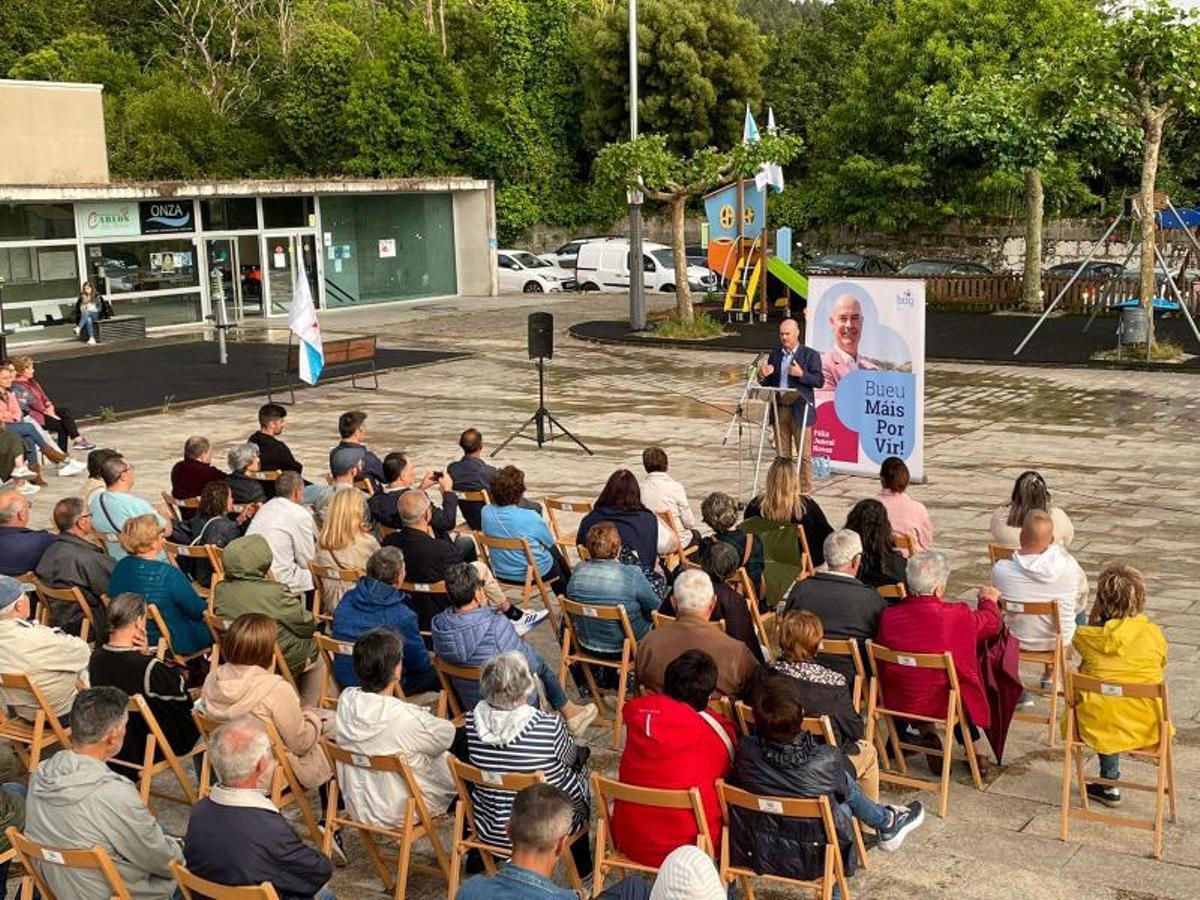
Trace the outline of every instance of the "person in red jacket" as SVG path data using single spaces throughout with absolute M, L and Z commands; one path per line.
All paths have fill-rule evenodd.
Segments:
M 938 551 L 923 551 L 908 560 L 906 571 L 909 596 L 883 610 L 875 642 L 892 650 L 920 653 L 951 653 L 973 742 L 979 739 L 979 729 L 990 725 L 990 710 L 979 670 L 977 644 L 998 635 L 1002 622 L 997 602 L 1001 595 L 992 587 L 979 589 L 977 609 L 972 610 L 967 604 L 943 601 L 951 567 L 946 555 Z M 884 664 L 881 672 L 883 697 L 889 708 L 943 719 L 946 712 L 948 681 L 939 671 Z M 931 725 L 922 722 L 923 742 L 941 747 Z
M 627 728 L 625 748 L 621 758 L 618 777 L 621 782 L 644 787 L 675 790 L 699 787 L 714 855 L 719 853 L 722 819 L 714 781 L 728 776 L 735 753 L 736 732 L 730 720 L 707 709 L 708 700 L 717 683 L 717 667 L 710 654 L 698 649 L 687 650 L 668 665 L 665 673 L 664 694 L 647 694 L 625 703 L 622 715 Z M 696 842 L 697 830 L 691 810 L 653 810 L 616 800 L 613 815 L 613 840 L 618 849 L 636 862 L 657 868 L 673 849 Z

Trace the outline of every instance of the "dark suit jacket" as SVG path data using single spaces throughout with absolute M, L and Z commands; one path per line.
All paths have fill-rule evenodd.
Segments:
M 405 560 L 405 581 L 420 583 L 433 583 L 444 579 L 446 571 L 450 566 L 464 561 L 462 555 L 452 540 L 431 535 L 416 528 L 405 527 L 385 537 L 382 545 L 400 548 Z M 423 631 L 430 631 L 432 618 L 448 606 L 446 597 L 412 592 L 407 595 L 407 605 L 417 613 L 419 628 Z
M 825 381 L 820 354 L 807 346 L 799 344 L 792 360 L 799 364 L 805 373 L 799 377 L 787 374 L 787 386 L 789 390 L 797 391 L 799 396 L 792 406 L 795 421 L 799 423 L 807 406 L 808 410 L 808 425 L 813 425 L 815 413 L 813 389 L 823 387 Z M 775 387 L 779 386 L 780 369 L 785 354 L 781 347 L 775 347 L 768 356 L 768 363 L 773 366 L 775 371 L 767 379 L 759 378 L 760 385 Z
M 875 637 L 883 610 L 887 607 L 887 601 L 875 591 L 856 580 L 832 573 L 819 572 L 811 577 L 795 583 L 786 598 L 784 614 L 796 610 L 807 610 L 816 615 L 822 622 L 826 636 L 839 639 L 852 638 L 858 640 L 861 651 L 865 654 L 864 641 Z M 847 657 L 819 655 L 817 661 L 852 679 L 854 675 L 853 664 Z

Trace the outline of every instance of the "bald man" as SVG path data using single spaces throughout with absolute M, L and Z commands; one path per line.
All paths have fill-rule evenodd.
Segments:
M 30 500 L 15 489 L 10 488 L 0 491 L 0 574 L 11 575 L 20 575 L 34 570 L 49 546 L 55 542 L 55 536 L 45 531 L 30 528 L 31 508 Z
M 800 489 L 803 494 L 812 494 L 811 437 L 815 414 L 813 389 L 822 387 L 825 382 L 820 354 L 800 343 L 798 322 L 790 317 L 781 322 L 779 328 L 780 345 L 772 350 L 767 359 L 759 368 L 759 383 L 764 386 L 788 389 L 778 398 L 778 414 L 775 424 L 777 457 L 793 458 L 797 447 L 801 447 Z M 803 436 L 799 435 L 803 423 Z
M 873 361 L 860 356 L 859 349 L 864 319 L 860 302 L 853 294 L 845 294 L 835 299 L 829 321 L 835 345 L 822 355 L 822 368 L 824 384 L 817 399 L 819 403 L 832 399 L 837 383 L 848 373 L 857 369 L 875 370 L 880 367 Z

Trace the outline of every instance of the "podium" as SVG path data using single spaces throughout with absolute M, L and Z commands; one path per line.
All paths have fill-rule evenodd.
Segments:
M 781 395 L 794 392 L 794 389 L 758 384 L 758 358 L 749 372 L 746 384 L 721 446 L 726 445 L 734 429 L 738 429 L 739 495 L 742 490 L 742 443 L 743 425 L 748 424 L 760 430 L 755 457 L 754 473 L 750 496 L 756 496 L 763 456 L 765 452 L 768 432 L 772 432 L 773 441 L 774 423 L 778 421 Z M 803 451 L 803 434 L 807 425 L 808 411 L 807 406 L 800 424 L 800 438 L 797 444 L 796 467 L 799 472 Z M 747 412 L 750 401 L 762 402 L 761 416 L 756 420 Z

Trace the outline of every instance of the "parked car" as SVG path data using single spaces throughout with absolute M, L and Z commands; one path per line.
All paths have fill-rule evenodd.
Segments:
M 629 262 L 629 242 L 624 239 L 607 239 L 587 243 L 580 249 L 576 265 L 576 280 L 582 291 L 620 292 L 628 290 L 630 285 Z M 644 287 L 648 291 L 675 292 L 674 256 L 670 247 L 646 241 L 643 245 L 643 259 Z M 705 267 L 688 265 L 687 272 L 689 286 L 696 291 L 714 290 L 717 286 L 717 278 L 711 270 Z
M 685 252 L 689 266 L 697 266 L 703 268 L 708 268 L 708 254 L 707 249 L 699 245 L 686 245 Z
M 617 239 L 616 235 L 597 235 L 575 238 L 562 245 L 551 253 L 542 254 L 541 258 L 550 263 L 569 270 L 574 269 L 580 248 L 585 244 L 591 241 Z
M 920 259 L 911 262 L 901 268 L 898 273 L 900 276 L 913 277 L 947 276 L 952 275 L 981 275 L 992 274 L 992 270 L 986 264 L 960 259 Z
M 1125 271 L 1121 263 L 1109 261 L 1091 260 L 1079 275 L 1083 278 L 1115 278 L 1124 277 Z M 1080 267 L 1083 261 L 1076 261 L 1054 265 L 1045 270 L 1045 275 L 1054 278 L 1071 278 Z
M 551 264 L 527 251 L 502 249 L 498 253 L 497 258 L 499 287 L 502 292 L 521 291 L 525 293 L 535 293 L 574 290 L 576 285 L 573 273 L 567 269 Z
M 896 269 L 890 262 L 881 257 L 856 253 L 832 253 L 820 257 L 808 266 L 807 273 L 811 275 L 853 274 L 868 275 L 895 274 Z

